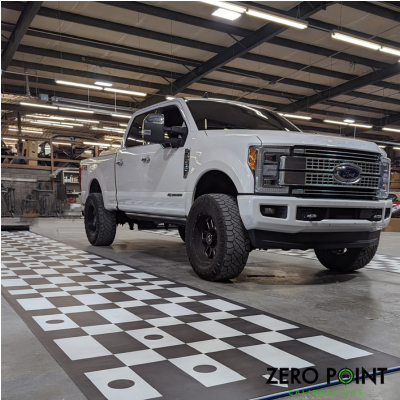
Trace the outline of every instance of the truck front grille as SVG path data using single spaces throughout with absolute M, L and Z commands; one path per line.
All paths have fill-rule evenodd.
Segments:
M 279 171 L 279 185 L 284 186 L 289 186 L 291 189 L 291 194 L 298 197 L 337 198 L 358 199 L 373 200 L 377 198 L 381 178 L 380 169 L 381 171 L 380 162 L 381 155 L 378 153 L 356 150 L 309 147 L 299 147 L 297 146 L 293 148 L 292 156 L 282 157 Z M 361 175 L 357 181 L 353 183 L 339 181 L 334 175 L 335 168 L 344 164 L 358 167 Z

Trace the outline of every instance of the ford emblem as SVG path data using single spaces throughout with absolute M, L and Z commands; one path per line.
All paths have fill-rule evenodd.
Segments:
M 361 179 L 361 171 L 359 167 L 355 165 L 351 164 L 340 164 L 334 168 L 333 174 L 335 179 L 340 183 L 351 184 L 359 182 Z

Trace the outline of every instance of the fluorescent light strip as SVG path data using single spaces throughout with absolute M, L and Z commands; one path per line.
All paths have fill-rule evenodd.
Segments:
M 94 114 L 94 111 L 86 109 L 75 108 L 59 107 L 59 110 L 70 111 L 72 111 L 84 113 Z
M 60 123 L 63 125 L 67 125 L 76 126 L 83 127 L 84 125 L 80 123 L 70 122 L 64 122 Z
M 380 148 L 386 148 L 386 146 L 380 145 L 377 146 Z
M 393 147 L 393 149 L 398 150 L 400 150 L 400 147 Z
M 232 21 L 235 20 L 241 16 L 241 14 L 236 12 L 220 8 L 217 9 L 217 10 L 212 13 L 212 15 L 218 17 L 230 20 Z
M 268 13 L 265 13 L 254 10 L 249 9 L 246 13 L 249 15 L 253 16 L 274 22 L 286 25 L 292 27 L 300 29 L 304 29 L 308 27 L 308 23 L 294 20 L 286 18 L 276 15 Z
M 246 8 L 229 3 L 227 3 L 220 1 L 215 1 L 209 0 L 211 1 L 203 0 L 205 1 L 201 1 L 201 2 L 213 5 L 221 8 L 239 13 L 243 13 L 246 12 Z
M 99 122 L 100 121 L 93 120 L 79 119 L 75 119 L 76 122 L 84 122 L 94 124 L 98 124 Z
M 381 47 L 380 45 L 369 41 L 364 40 L 351 36 L 341 33 L 337 31 L 334 31 L 331 33 L 331 37 L 338 40 L 344 41 L 349 43 L 376 50 L 380 49 Z
M 132 115 L 123 114 L 115 113 L 110 114 L 114 117 L 125 118 L 130 119 Z
M 119 123 L 119 126 L 127 127 L 128 125 L 129 124 Z
M 36 130 L 22 129 L 21 128 L 21 132 L 36 133 L 41 134 L 44 132 L 42 131 Z M 9 131 L 14 131 L 18 132 L 20 130 L 12 128 L 8 128 Z
M 21 102 L 20 101 L 20 105 L 30 106 L 37 107 L 52 109 L 58 109 L 58 107 L 47 105 L 33 103 Z
M 165 96 L 166 100 L 173 100 L 176 98 L 173 96 L 166 96 L 166 98 Z
M 71 143 L 57 142 L 52 142 L 53 146 L 54 144 L 59 145 L 66 145 L 71 146 Z
M 293 114 L 281 114 L 285 117 L 290 118 L 295 118 L 307 120 L 311 120 L 312 118 L 308 116 L 297 115 Z
M 349 124 L 349 126 L 355 127 L 359 127 L 363 128 L 370 129 L 374 126 L 370 125 L 356 124 L 355 124 Z
M 125 90 L 113 88 L 104 88 L 104 91 L 113 92 L 130 95 L 137 96 L 147 96 L 147 93 L 142 92 Z
M 98 86 L 86 84 L 75 82 L 60 80 L 56 79 L 55 82 L 58 84 L 71 86 L 84 88 L 96 90 L 102 90 L 103 88 Z
M 30 121 L 30 123 L 46 125 L 50 127 L 56 127 L 69 128 L 73 128 L 73 126 L 69 125 L 64 125 L 53 123 L 52 123 L 45 121 Z
M 400 56 L 400 50 L 387 47 L 384 46 L 379 49 L 379 50 L 386 53 L 392 54 L 398 56 Z
M 348 125 L 349 125 L 348 123 L 340 121 L 328 120 L 323 120 L 323 122 L 330 124 Z
M 114 85 L 111 82 L 97 81 L 93 84 L 100 86 L 106 87 L 110 87 Z
M 104 143 L 88 142 L 83 142 L 83 144 L 96 146 L 105 147 L 109 147 L 109 145 Z
M 14 138 L 2 138 L 2 140 L 6 140 L 17 141 L 20 139 Z
M 344 119 L 344 122 L 349 123 L 355 123 L 355 120 L 351 119 Z
M 382 129 L 382 130 L 387 131 L 396 132 L 400 132 L 400 129 L 398 129 L 385 127 L 383 128 Z

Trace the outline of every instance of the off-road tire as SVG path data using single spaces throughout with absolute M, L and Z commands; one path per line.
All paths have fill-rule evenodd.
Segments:
M 334 250 L 324 249 L 314 249 L 315 253 L 318 259 L 323 266 L 331 270 L 345 273 L 354 271 L 362 268 L 366 266 L 372 259 L 377 251 L 378 245 L 366 247 L 360 248 L 352 248 L 348 249 L 342 254 L 336 254 Z
M 178 226 L 178 229 L 179 235 L 183 242 L 186 242 L 185 236 L 186 232 L 186 228 L 182 226 Z
M 250 250 L 251 245 L 248 233 L 242 222 L 236 200 L 233 196 L 222 194 L 207 194 L 199 197 L 193 204 L 188 217 L 186 228 L 186 246 L 188 257 L 194 271 L 200 278 L 210 281 L 225 281 L 237 277 L 242 271 L 246 264 Z M 207 214 L 211 217 L 213 221 L 215 231 L 216 243 L 213 252 L 216 251 L 212 259 L 207 259 L 207 255 L 201 246 L 207 246 L 201 238 L 199 240 L 199 224 L 200 218 L 206 218 Z
M 84 212 L 85 228 L 87 237 L 90 243 L 95 246 L 108 246 L 113 243 L 116 233 L 116 213 L 113 211 L 109 211 L 104 208 L 103 198 L 101 193 L 91 193 L 88 197 L 85 206 Z

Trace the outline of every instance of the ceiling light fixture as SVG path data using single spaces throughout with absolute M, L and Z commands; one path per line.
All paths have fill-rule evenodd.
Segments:
M 96 90 L 102 90 L 103 88 L 98 86 L 80 83 L 78 82 L 73 82 L 69 81 L 61 80 L 56 79 L 55 82 L 58 84 L 71 86 L 84 88 Z
M 274 22 L 300 29 L 306 29 L 308 26 L 308 22 L 300 22 L 300 21 L 287 18 L 277 15 L 270 13 L 265 13 L 250 9 L 246 11 L 247 14 L 253 16 Z
M 393 147 L 393 149 L 398 150 L 400 150 L 400 147 Z
M 99 123 L 99 121 L 93 120 L 79 119 L 75 119 L 75 121 L 80 122 L 84 122 L 88 123 L 97 124 Z
M 59 107 L 59 110 L 68 111 L 72 111 L 84 113 L 94 114 L 94 112 L 93 110 L 77 108 L 71 108 L 63 107 Z
M 284 116 L 284 117 L 291 118 L 295 118 L 307 120 L 311 120 L 312 118 L 308 116 L 297 115 L 293 114 L 280 114 Z
M 2 138 L 2 140 L 19 141 L 18 140 L 20 139 L 14 138 Z
M 105 147 L 109 147 L 109 145 L 104 143 L 88 142 L 83 142 L 83 144 L 96 146 Z
M 400 50 L 387 47 L 384 46 L 379 49 L 379 50 L 386 53 L 392 54 L 398 56 L 400 56 Z
M 356 121 L 352 119 L 344 119 L 344 122 L 349 123 L 353 123 Z
M 127 127 L 128 125 L 129 124 L 119 123 L 119 126 Z
M 114 117 L 116 117 L 130 119 L 132 115 L 123 114 L 117 113 L 112 113 L 111 115 Z
M 83 127 L 84 125 L 80 123 L 70 122 L 61 122 L 62 125 L 69 125 Z
M 58 109 L 58 107 L 47 105 L 34 103 L 20 102 L 20 105 L 30 106 L 37 107 L 53 109 Z
M 110 87 L 114 85 L 111 82 L 97 81 L 93 84 L 100 86 L 106 87 Z
M 136 96 L 147 96 L 147 93 L 142 92 L 125 90 L 121 89 L 111 88 L 104 88 L 104 91 L 114 92 L 124 94 Z
M 323 120 L 323 122 L 330 124 L 348 125 L 349 125 L 348 123 L 340 121 L 328 120 Z
M 356 127 L 364 128 L 369 129 L 370 129 L 374 126 L 372 125 L 355 124 L 349 124 L 349 126 Z
M 337 31 L 332 31 L 331 36 L 332 38 L 350 43 L 375 50 L 377 50 L 381 48 L 382 47 L 378 44 L 365 40 L 360 39 L 355 37 L 344 34 Z
M 220 8 L 219 8 L 211 14 L 214 16 L 219 17 L 225 19 L 231 20 L 231 21 L 235 20 L 241 16 L 241 14 L 233 11 Z
M 166 98 L 165 96 L 166 100 L 173 100 L 176 98 L 173 96 L 166 96 Z
M 246 12 L 247 9 L 244 7 L 238 6 L 230 3 L 226 3 L 221 1 L 215 1 L 209 0 L 211 1 L 204 0 L 206 1 L 201 1 L 201 2 L 213 5 L 221 8 L 239 13 L 243 13 Z
M 53 146 L 54 144 L 59 145 L 66 145 L 71 146 L 71 143 L 59 142 L 52 142 Z
M 383 127 L 382 130 L 387 131 L 396 132 L 400 132 L 400 129 L 391 128 L 387 127 Z
M 55 123 L 53 123 L 46 121 L 30 121 L 30 123 L 37 124 L 46 125 L 50 127 L 56 127 L 69 128 L 73 128 L 73 126 L 69 125 L 63 125 Z
M 44 133 L 42 132 L 44 131 L 35 130 L 23 129 L 22 127 L 21 132 L 35 133 L 40 134 Z M 17 132 L 20 130 L 16 129 L 10 128 L 7 130 L 12 131 L 17 131 Z
M 386 148 L 386 146 L 380 145 L 377 146 L 380 148 Z

